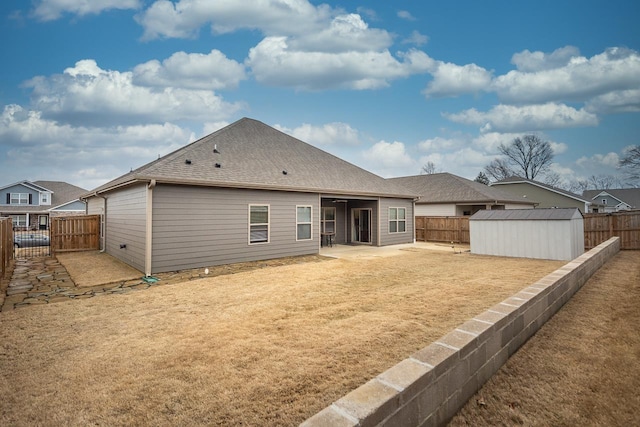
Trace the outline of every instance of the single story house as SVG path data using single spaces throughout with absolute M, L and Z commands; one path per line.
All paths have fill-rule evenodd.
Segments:
M 480 210 L 529 209 L 535 207 L 536 202 L 499 189 L 495 188 L 448 173 L 436 173 L 394 178 L 389 180 L 418 194 L 420 198 L 416 201 L 415 216 L 470 216 Z
M 414 242 L 414 202 L 416 195 L 378 176 L 253 119 L 245 118 L 101 186 L 84 195 L 88 214 L 99 214 L 104 216 L 103 247 L 106 252 L 148 275 L 155 273 L 247 261 L 319 253 L 322 244 L 332 243 L 382 246 Z
M 569 261 L 584 253 L 584 231 L 583 216 L 577 208 L 562 208 L 554 209 L 538 209 L 491 211 L 479 211 L 469 219 L 470 235 L 470 253 L 488 255 L 544 259 L 563 260 Z
M 536 181 L 516 176 L 489 184 L 492 187 L 499 188 L 504 191 L 507 191 L 518 197 L 537 202 L 537 208 L 578 208 L 581 213 L 588 213 L 592 212 L 592 202 L 579 195 L 573 193 L 553 186 Z
M 79 199 L 80 195 L 86 193 L 87 190 L 65 182 L 55 181 L 29 181 L 26 180 L 0 187 L 0 216 L 12 217 L 14 229 L 33 230 L 48 230 L 51 217 L 58 216 L 83 215 L 86 209 L 84 201 Z
M 640 188 L 630 188 L 626 189 L 587 190 L 583 192 L 583 197 L 595 204 L 601 205 L 601 208 L 597 211 L 607 213 L 635 209 L 640 209 Z

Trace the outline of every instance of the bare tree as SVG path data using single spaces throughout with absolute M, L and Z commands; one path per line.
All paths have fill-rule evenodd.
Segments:
M 486 174 L 485 173 L 481 171 L 474 180 L 474 181 L 485 185 L 489 185 L 490 181 Z
M 436 166 L 433 162 L 429 161 L 422 167 L 421 172 L 423 174 L 434 174 L 439 172 Z
M 499 181 L 510 177 L 516 175 L 516 173 L 509 165 L 504 159 L 496 158 L 484 168 L 484 172 L 486 172 L 486 175 L 492 178 L 497 181 Z
M 613 175 L 591 175 L 588 180 L 590 187 L 594 189 L 603 189 L 620 188 L 623 186 L 621 180 L 617 176 Z
M 565 185 L 560 175 L 556 172 L 547 172 L 544 174 L 543 183 L 558 188 L 564 188 Z
M 619 161 L 619 166 L 625 170 L 628 179 L 633 181 L 640 180 L 640 145 L 634 145 L 627 151 L 625 156 Z
M 553 151 L 549 142 L 541 140 L 537 135 L 526 135 L 521 138 L 515 138 L 509 145 L 501 144 L 498 148 L 501 154 L 506 158 L 508 163 L 514 168 L 516 173 L 528 179 L 534 180 L 539 174 L 547 171 L 553 160 Z

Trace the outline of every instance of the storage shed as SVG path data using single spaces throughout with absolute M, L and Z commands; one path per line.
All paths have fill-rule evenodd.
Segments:
M 584 243 L 583 216 L 577 208 L 558 209 L 489 210 L 480 210 L 470 218 L 470 249 L 472 253 L 490 255 L 516 257 L 561 260 L 571 260 L 584 253 Z

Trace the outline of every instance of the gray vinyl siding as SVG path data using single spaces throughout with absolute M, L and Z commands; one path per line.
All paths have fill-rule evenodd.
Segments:
M 413 243 L 415 234 L 414 225 L 414 216 L 412 200 L 406 199 L 381 198 L 380 203 L 380 246 L 407 243 Z M 393 233 L 389 233 L 389 208 L 406 208 L 406 232 Z
M 104 214 L 104 199 L 97 197 L 92 197 L 87 200 L 87 211 L 86 211 L 88 215 L 100 215 Z
M 40 193 L 36 190 L 31 189 L 20 184 L 18 184 L 4 189 L 0 191 L 0 205 L 9 206 L 21 207 L 32 206 L 38 206 L 40 202 L 39 195 Z M 7 203 L 7 194 L 12 193 L 31 194 L 31 204 L 27 204 L 19 205 L 18 204 L 12 205 Z
M 529 201 L 538 202 L 537 208 L 570 208 L 574 207 L 579 209 L 583 213 L 585 213 L 585 202 L 573 198 L 556 192 L 527 183 L 510 183 L 506 184 L 497 184 L 494 188 L 507 191 L 519 197 L 524 198 Z
M 319 253 L 319 219 L 320 215 L 318 194 L 256 190 L 166 185 L 155 186 L 153 197 L 153 230 L 152 273 L 161 272 L 275 258 Z M 269 205 L 269 243 L 249 244 L 249 204 L 254 205 Z M 312 205 L 312 240 L 296 241 L 296 206 Z M 111 211 L 111 200 L 109 200 L 109 215 Z
M 69 211 L 85 211 L 85 203 L 79 200 L 73 202 L 71 202 L 61 206 L 55 209 L 52 210 L 54 211 L 62 211 L 60 212 Z
M 145 246 L 146 206 L 146 185 L 134 186 L 112 192 L 107 197 L 106 236 L 106 252 L 139 270 L 144 272 Z M 127 248 L 119 248 L 124 244 Z

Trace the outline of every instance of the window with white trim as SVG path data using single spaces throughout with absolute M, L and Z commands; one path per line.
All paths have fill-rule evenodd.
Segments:
M 321 212 L 321 233 L 336 233 L 336 207 L 322 207 Z
M 265 243 L 269 243 L 269 205 L 249 205 L 249 244 Z
M 14 228 L 17 227 L 26 227 L 27 225 L 26 219 L 26 215 L 12 215 L 12 223 Z
M 11 193 L 10 198 L 10 204 L 13 205 L 28 205 L 29 203 L 29 194 L 27 193 Z
M 42 192 L 44 193 L 40 193 L 40 205 L 49 205 L 51 204 L 50 193 L 46 192 Z
M 312 240 L 312 206 L 296 206 L 296 225 L 297 229 L 296 234 L 296 240 Z
M 406 208 L 389 208 L 389 233 L 399 233 L 406 232 Z

